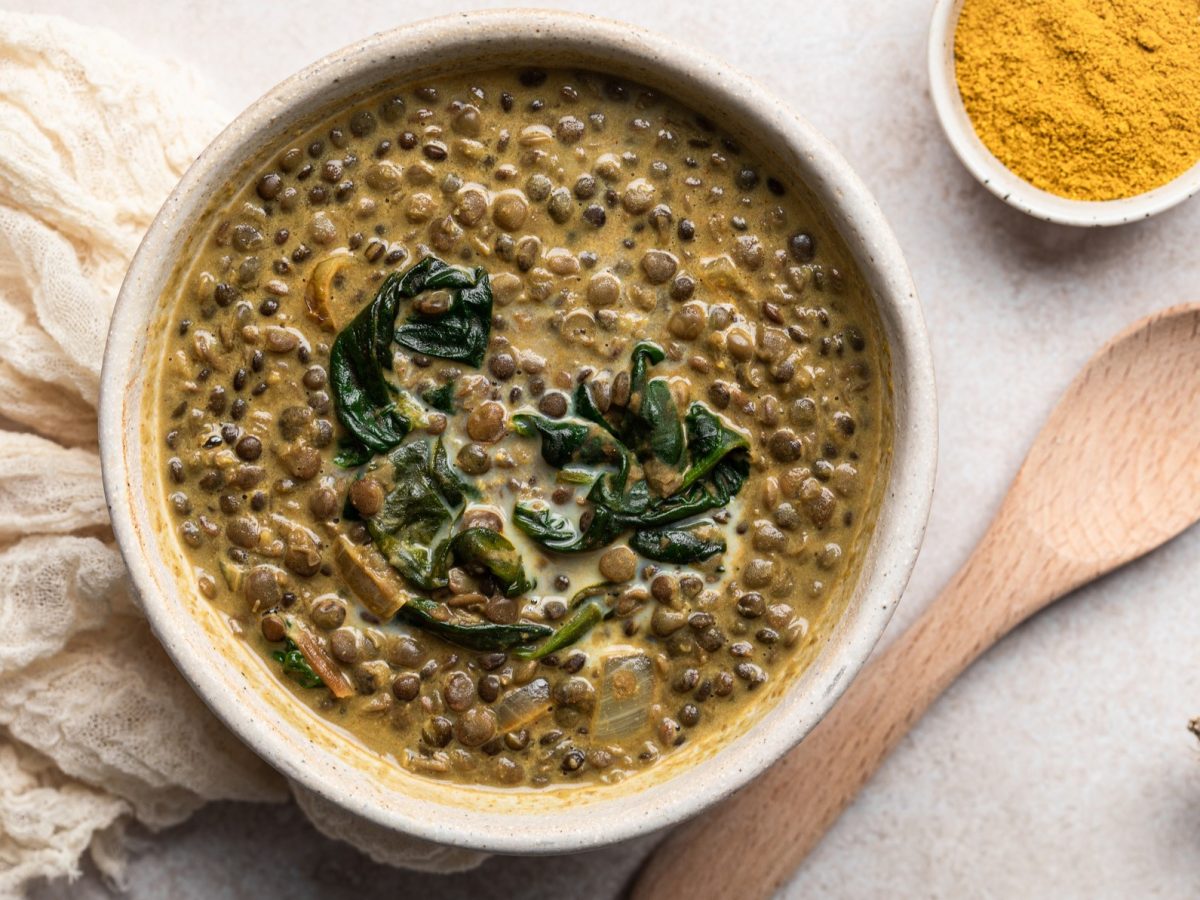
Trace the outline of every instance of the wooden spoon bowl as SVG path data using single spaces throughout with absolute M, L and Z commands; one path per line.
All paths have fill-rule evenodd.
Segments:
M 722 805 L 675 831 L 651 856 L 631 891 L 634 899 L 766 898 L 787 879 L 920 716 L 966 667 L 1019 623 L 1062 596 L 1167 542 L 1200 518 L 1200 305 L 1174 307 L 1142 320 L 1115 337 L 1093 357 L 1068 388 L 1038 436 L 991 525 L 965 564 L 914 625 L 866 667 L 823 721 L 781 761 Z

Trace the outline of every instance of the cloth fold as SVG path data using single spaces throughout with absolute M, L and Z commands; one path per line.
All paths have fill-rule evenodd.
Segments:
M 301 807 L 322 833 L 352 842 L 377 861 L 429 871 L 456 871 L 479 864 L 484 855 L 405 838 L 362 821 L 283 780 L 217 722 L 175 669 L 141 615 L 109 528 L 96 445 L 96 404 L 107 325 L 125 269 L 146 228 L 185 168 L 226 119 L 192 74 L 177 66 L 154 60 L 111 33 L 79 26 L 60 18 L 0 12 L 0 896 L 16 896 L 34 879 L 75 875 L 85 853 L 106 877 L 119 885 L 124 857 L 124 828 L 131 819 L 155 830 L 180 822 L 209 800 L 282 801 L 293 788 Z

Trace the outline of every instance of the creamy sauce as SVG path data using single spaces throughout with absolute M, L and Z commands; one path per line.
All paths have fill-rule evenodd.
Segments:
M 890 432 L 887 353 L 871 298 L 841 243 L 802 194 L 705 121 L 668 98 L 629 83 L 587 73 L 501 70 L 384 91 L 274 149 L 250 175 L 233 181 L 180 263 L 179 289 L 169 298 L 156 366 L 157 473 L 176 538 L 199 595 L 225 612 L 299 700 L 323 717 L 413 772 L 499 786 L 623 780 L 688 741 L 743 728 L 845 605 L 886 484 Z M 494 523 L 537 586 L 509 598 L 488 574 L 454 565 L 448 586 L 422 590 L 383 563 L 361 514 L 398 485 L 385 454 L 345 469 L 334 458 L 352 437 L 340 420 L 330 358 L 336 337 L 374 300 L 386 278 L 431 256 L 487 275 L 494 304 L 486 355 L 479 367 L 391 345 L 390 383 L 406 392 L 412 442 L 437 443 L 478 497 L 453 509 L 439 536 L 448 537 L 472 522 Z M 539 438 L 514 431 L 514 415 L 577 422 L 574 394 L 580 383 L 615 422 L 629 403 L 631 354 L 646 339 L 666 353 L 646 374 L 666 380 L 678 417 L 697 402 L 748 443 L 749 474 L 730 502 L 706 512 L 705 540 L 724 541 L 725 551 L 689 564 L 658 563 L 628 551 L 629 527 L 596 551 L 551 553 L 513 522 L 516 504 L 551 510 L 578 531 L 595 512 L 585 484 L 541 458 Z M 413 624 L 375 615 L 340 567 L 339 542 L 361 554 L 389 592 L 435 600 L 454 622 L 562 628 L 579 589 L 613 579 L 608 618 L 544 661 L 456 646 Z M 679 473 L 643 459 L 633 469 L 657 497 L 670 495 Z M 437 316 L 450 298 L 431 291 L 403 302 L 397 324 L 422 308 Z M 454 413 L 421 398 L 448 384 Z M 313 687 L 313 657 L 333 668 Z M 593 480 L 612 466 L 578 466 Z M 309 643 L 288 653 L 298 633 Z

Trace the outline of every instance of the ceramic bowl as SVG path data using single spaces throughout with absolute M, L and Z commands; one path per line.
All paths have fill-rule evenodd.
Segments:
M 1066 225 L 1089 227 L 1118 225 L 1141 220 L 1175 206 L 1200 191 L 1200 163 L 1194 166 L 1166 184 L 1134 197 L 1103 201 L 1082 201 L 1067 198 L 1039 189 L 1015 174 L 993 155 L 976 134 L 959 92 L 955 72 L 954 50 L 955 30 L 965 0 L 938 0 L 934 7 L 928 43 L 928 63 L 931 94 L 940 123 L 952 147 L 966 168 L 990 191 L 1009 205 L 1041 220 Z
M 865 661 L 891 616 L 917 556 L 932 494 L 937 429 L 932 372 L 921 309 L 898 245 L 874 200 L 833 146 L 771 96 L 724 64 L 624 24 L 547 11 L 501 11 L 456 15 L 398 28 L 336 52 L 279 85 L 241 114 L 201 155 L 163 206 L 135 256 L 118 299 L 106 350 L 100 413 L 100 438 L 106 492 L 117 537 L 150 623 L 178 668 L 222 721 L 279 771 L 337 805 L 389 829 L 444 844 L 495 852 L 538 853 L 574 851 L 644 834 L 689 817 L 747 782 L 805 736 L 834 702 Z M 213 194 L 253 156 L 340 101 L 397 78 L 408 81 L 495 65 L 564 65 L 613 72 L 671 93 L 763 151 L 764 160 L 807 187 L 845 241 L 877 301 L 890 349 L 895 431 L 893 460 L 886 497 L 849 608 L 815 651 L 813 663 L 794 680 L 778 679 L 774 701 L 752 726 L 710 752 L 670 753 L 649 772 L 614 785 L 507 791 L 434 781 L 411 774 L 344 737 L 297 703 L 243 643 L 229 638 L 228 625 L 174 572 L 167 513 L 146 499 L 158 493 L 143 470 L 153 437 L 143 436 L 147 341 L 185 239 Z

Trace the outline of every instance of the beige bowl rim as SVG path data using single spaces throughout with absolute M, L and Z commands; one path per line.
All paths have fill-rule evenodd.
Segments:
M 100 444 L 106 494 L 117 539 L 154 632 L 187 680 L 216 715 L 253 750 L 284 775 L 330 801 L 387 829 L 444 844 L 502 853 L 572 852 L 642 835 L 690 817 L 748 782 L 805 736 L 832 705 L 866 660 L 886 626 L 910 575 L 923 537 L 933 489 L 937 430 L 933 374 L 922 311 L 900 248 L 875 201 L 839 153 L 807 123 L 754 83 L 714 58 L 619 22 L 543 10 L 502 10 L 441 17 L 378 34 L 332 54 L 276 86 L 236 118 L 197 159 L 160 210 L 134 258 L 116 304 L 106 349 L 100 404 Z M 316 746 L 294 718 L 282 715 L 247 687 L 249 679 L 187 612 L 157 534 L 144 487 L 140 408 L 148 325 L 175 264 L 179 245 L 214 189 L 286 124 L 396 74 L 424 76 L 438 67 L 476 68 L 480 63 L 546 65 L 557 63 L 608 70 L 667 90 L 735 131 L 753 135 L 811 190 L 848 246 L 878 303 L 891 355 L 895 425 L 891 477 L 855 596 L 815 661 L 753 725 L 686 770 L 663 778 L 633 778 L 614 789 L 581 792 L 562 801 L 532 791 L 498 806 L 469 785 L 437 784 L 436 792 L 381 789 L 362 771 Z

